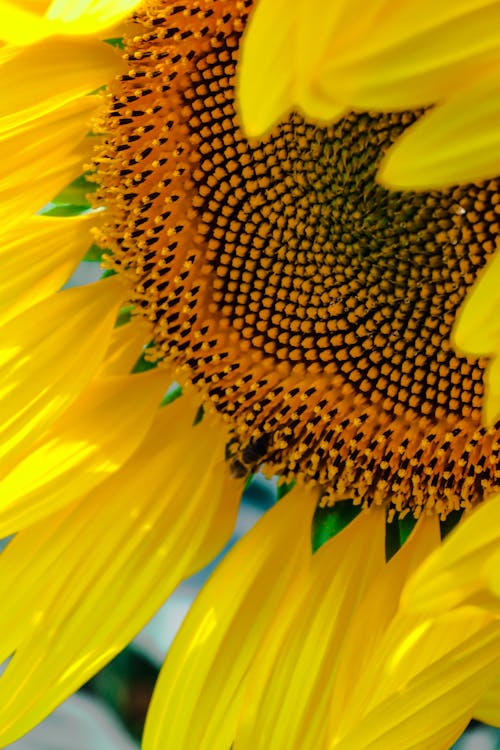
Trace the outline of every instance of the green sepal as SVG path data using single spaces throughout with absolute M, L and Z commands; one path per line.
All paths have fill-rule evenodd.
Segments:
M 324 543 L 344 529 L 361 511 L 361 505 L 356 505 L 350 500 L 343 500 L 330 507 L 317 507 L 314 514 L 312 524 L 312 546 L 313 552 L 316 552 Z

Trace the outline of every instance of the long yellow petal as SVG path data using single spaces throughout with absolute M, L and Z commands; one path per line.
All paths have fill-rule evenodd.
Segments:
M 485 426 L 493 426 L 500 418 L 500 353 L 490 360 L 486 368 L 484 376 L 484 384 L 485 392 L 483 402 L 482 420 Z
M 500 302 L 500 250 L 497 250 L 487 265 L 482 271 L 473 287 L 469 292 L 463 305 L 459 312 L 452 335 L 452 342 L 454 346 L 460 353 L 473 354 L 479 356 L 500 353 L 500 319 L 498 313 Z
M 36 120 L 3 134 L 0 138 L 0 155 L 3 165 L 2 176 L 0 180 L 0 191 L 14 190 L 23 186 L 33 174 L 50 170 L 54 162 L 64 157 L 76 141 L 84 139 L 91 123 L 91 116 L 101 102 L 98 96 L 90 96 L 76 99 Z
M 0 739 L 7 744 L 24 733 L 124 647 L 153 614 L 183 577 L 208 562 L 226 541 L 234 525 L 242 484 L 228 476 L 224 463 L 226 435 L 217 422 L 208 417 L 195 427 L 193 402 L 183 397 L 159 412 L 143 443 L 121 470 L 77 504 L 68 507 L 17 535 L 0 558 L 0 592 L 9 599 L 9 607 L 0 613 L 0 632 L 6 633 L 8 649 L 18 648 L 4 675 L 0 679 Z
M 2 20 L 0 39 L 16 45 L 28 45 L 46 37 L 57 35 L 81 35 L 100 34 L 130 14 L 139 0 L 84 0 L 78 3 L 73 0 L 54 0 L 44 14 L 45 4 L 41 5 L 35 12 L 12 0 L 1 0 L 0 5 L 0 16 Z
M 141 318 L 134 318 L 129 322 L 114 329 L 108 349 L 99 372 L 100 375 L 114 375 L 125 374 L 130 372 L 140 356 L 143 348 L 149 341 L 151 337 L 150 331 L 146 322 Z M 165 380 L 168 381 L 167 375 Z
M 220 565 L 192 607 L 170 651 L 156 687 L 145 730 L 144 745 L 146 750 L 173 748 L 180 750 L 227 750 L 233 738 L 242 698 L 242 682 L 277 606 L 291 581 L 307 566 L 311 558 L 310 525 L 315 498 L 301 490 L 294 491 L 265 515 L 246 537 L 237 544 Z
M 441 612 L 464 603 L 479 604 L 496 612 L 500 612 L 500 577 L 498 570 L 500 559 L 500 495 L 497 495 L 470 514 L 420 567 L 405 588 L 402 598 L 403 605 L 408 611 L 426 613 Z
M 382 551 L 383 528 L 367 538 L 369 515 L 326 544 L 313 559 L 311 582 L 294 606 L 294 616 L 282 625 L 282 611 L 270 626 L 270 634 L 255 661 L 244 697 L 241 725 L 234 746 L 236 750 L 315 750 L 319 748 L 342 750 L 427 750 L 448 747 L 467 723 L 480 696 L 498 672 L 500 661 L 500 622 L 488 613 L 470 607 L 430 620 L 397 612 L 399 593 L 404 580 L 438 542 L 437 524 L 424 519 L 404 549 L 385 566 Z
M 346 111 L 346 103 L 336 101 L 334 97 L 325 97 L 318 85 L 317 78 L 326 63 L 335 53 L 334 49 L 336 36 L 340 33 L 345 44 L 345 35 L 355 39 L 371 28 L 372 22 L 383 0 L 374 0 L 369 4 L 360 0 L 338 0 L 324 4 L 324 0 L 297 0 L 293 3 L 273 0 L 260 0 L 254 6 L 243 38 L 237 83 L 238 101 L 244 130 L 249 137 L 260 136 L 292 108 L 297 108 L 310 117 L 323 121 L 334 121 Z
M 20 461 L 0 483 L 0 536 L 7 536 L 83 495 L 104 480 L 122 465 L 141 442 L 153 418 L 162 396 L 168 385 L 164 372 L 156 370 L 140 374 L 94 379 L 59 419 L 44 434 L 24 459 Z
M 460 735 L 470 719 L 479 699 L 497 675 L 500 667 L 500 621 L 482 610 L 473 608 L 462 608 L 434 619 L 425 621 L 396 619 L 386 635 L 385 661 L 379 673 L 378 690 L 373 694 L 369 703 L 360 707 L 359 719 L 349 732 L 342 736 L 333 727 L 325 747 L 332 750 L 385 750 L 392 747 L 401 750 L 438 750 L 449 747 Z
M 88 97 L 74 100 L 59 109 L 41 118 L 0 136 L 0 157 L 3 167 L 0 183 L 0 202 L 2 206 L 1 216 L 4 227 L 16 222 L 21 218 L 36 212 L 45 206 L 57 192 L 63 188 L 76 169 L 76 175 L 81 174 L 83 166 L 81 144 L 89 129 L 92 117 L 100 103 L 100 97 Z
M 244 128 L 248 137 L 258 137 L 285 115 L 294 103 L 293 89 L 294 73 L 294 62 L 293 47 L 295 23 L 294 12 L 295 4 L 291 6 L 287 0 L 260 0 L 255 5 L 250 18 L 242 46 L 237 85 L 239 95 L 237 99 Z
M 381 645 L 387 638 L 386 634 L 399 606 L 400 594 L 406 581 L 414 571 L 440 543 L 439 523 L 435 517 L 421 517 L 410 538 L 389 562 L 367 591 L 361 602 L 342 646 L 328 709 L 328 724 L 333 735 L 337 732 L 341 737 L 360 721 L 360 717 L 379 687 L 381 673 L 385 667 L 387 658 Z
M 446 0 L 438 4 L 428 0 L 407 0 L 403 3 L 386 0 L 374 15 L 370 27 L 360 28 L 361 32 L 354 38 L 348 26 L 339 25 L 329 47 L 329 56 L 323 59 L 323 65 L 317 69 L 315 84 L 327 98 L 356 108 L 381 110 L 412 109 L 444 100 L 454 91 L 481 79 L 485 71 L 500 64 L 500 4 L 495 0 L 464 0 L 457 2 Z
M 124 290 L 122 285 L 115 277 L 108 280 L 58 293 L 39 303 L 0 327 L 0 460 L 3 468 L 40 435 L 42 431 L 62 413 L 88 383 L 100 365 L 109 342 L 117 312 Z
M 83 165 L 88 162 L 92 152 L 92 138 L 86 139 L 70 147 L 63 157 L 42 173 L 33 172 L 29 181 L 14 190 L 9 189 L 7 185 L 5 190 L 0 191 L 0 223 L 4 230 L 13 226 L 42 209 L 57 194 L 72 181 L 81 175 Z
M 438 4 L 430 0 L 373 0 L 369 4 L 354 0 L 338 0 L 326 4 L 320 0 L 298 0 L 292 4 L 270 0 L 259 0 L 252 14 L 244 37 L 238 91 L 244 127 L 249 135 L 259 136 L 292 106 L 312 114 L 317 110 L 323 119 L 328 115 L 333 122 L 345 108 L 376 110 L 412 109 L 442 101 L 454 91 L 481 79 L 486 71 L 500 64 L 500 6 L 496 0 L 444 0 Z
M 500 172 L 500 64 L 496 74 L 449 99 L 440 106 L 428 113 L 400 137 L 387 155 L 379 172 L 380 181 L 393 189 L 427 190 L 444 187 L 460 183 L 477 182 L 496 177 Z
M 250 673 L 248 686 L 244 696 L 242 717 L 234 750 L 270 750 L 276 748 L 291 750 L 321 747 L 321 734 L 326 728 L 326 708 L 341 644 L 351 625 L 351 619 L 364 592 L 374 583 L 384 566 L 384 540 L 385 514 L 378 510 L 373 513 L 363 513 L 340 534 L 325 544 L 314 556 L 308 582 L 290 592 L 269 628 L 269 636 L 262 646 Z
M 482 696 L 474 711 L 474 718 L 487 724 L 498 727 L 500 728 L 500 678 L 498 678 L 489 688 L 487 692 Z
M 269 633 L 252 665 L 245 690 L 241 720 L 234 750 L 269 748 L 284 750 L 315 750 L 323 747 L 329 722 L 336 727 L 359 719 L 360 712 L 373 688 L 365 679 L 371 656 L 382 639 L 397 608 L 399 592 L 408 574 L 438 541 L 438 523 L 421 522 L 411 539 L 388 565 L 384 562 L 385 514 L 378 510 L 360 516 L 339 535 L 324 545 L 314 557 L 309 579 L 290 591 L 269 627 Z
M 0 325 L 58 291 L 69 278 L 91 243 L 90 228 L 95 221 L 92 215 L 56 219 L 43 216 L 34 216 L 22 221 L 2 233 L 2 243 L 0 247 L 0 262 L 2 269 L 2 277 L 0 281 Z
M 2 92 L 2 99 L 0 103 L 0 133 L 4 133 L 10 129 L 53 111 L 76 98 L 94 91 L 104 84 L 118 72 L 121 60 L 112 47 L 96 40 L 80 40 L 48 39 L 28 48 L 22 49 L 13 55 L 10 51 L 0 50 L 0 61 L 6 58 L 0 66 L 0 88 Z

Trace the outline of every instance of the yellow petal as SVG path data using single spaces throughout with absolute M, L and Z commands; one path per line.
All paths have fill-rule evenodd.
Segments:
M 234 750 L 258 750 L 268 748 L 287 750 L 313 750 L 323 746 L 329 723 L 337 728 L 349 726 L 351 720 L 356 724 L 378 678 L 374 670 L 369 670 L 371 656 L 382 639 L 397 609 L 400 590 L 408 575 L 439 541 L 439 525 L 433 520 L 422 519 L 410 540 L 388 565 L 384 560 L 385 514 L 377 510 L 360 516 L 340 534 L 324 545 L 314 557 L 309 582 L 291 591 L 269 627 L 268 637 L 263 643 L 250 671 L 243 701 L 243 710 Z
M 122 284 L 114 277 L 106 281 L 57 293 L 4 324 L 0 329 L 0 458 L 3 467 L 21 452 L 26 450 L 35 438 L 68 407 L 90 380 L 100 365 L 109 342 L 118 307 L 124 292 Z
M 474 711 L 474 718 L 487 724 L 500 727 L 500 677 L 491 685 L 487 691 L 481 698 Z
M 20 189 L 35 173 L 49 171 L 55 161 L 65 156 L 75 142 L 84 138 L 91 124 L 91 116 L 99 105 L 100 100 L 98 96 L 92 97 L 88 96 L 71 101 L 63 107 L 49 113 L 42 117 L 6 133 L 0 139 L 0 156 L 4 165 L 3 175 L 0 181 L 0 191 Z
M 324 122 L 338 119 L 346 111 L 346 104 L 324 96 L 317 86 L 316 79 L 319 71 L 324 68 L 325 62 L 332 55 L 331 46 L 339 27 L 348 30 L 353 37 L 360 33 L 360 27 L 370 27 L 370 22 L 379 4 L 373 0 L 369 6 L 360 0 L 338 1 L 325 4 L 324 0 L 297 0 L 293 3 L 273 0 L 260 0 L 254 6 L 243 38 L 237 83 L 237 99 L 245 133 L 251 137 L 261 136 L 294 106 L 311 118 Z
M 344 531 L 322 546 L 314 556 L 308 580 L 290 590 L 275 618 L 269 625 L 269 635 L 262 645 L 251 669 L 243 701 L 243 709 L 234 750 L 259 750 L 279 748 L 285 750 L 306 750 L 323 746 L 321 740 L 326 727 L 328 698 L 331 691 L 341 646 L 348 633 L 360 599 L 375 581 L 384 567 L 384 546 L 385 514 L 378 510 L 357 517 Z
M 500 419 L 500 356 L 495 356 L 488 364 L 485 372 L 484 379 L 485 393 L 483 403 L 483 422 L 487 427 L 492 426 Z
M 294 58 L 293 47 L 295 22 L 294 9 L 287 0 L 260 0 L 254 7 L 247 26 L 241 50 L 241 59 L 238 70 L 238 99 L 241 118 L 245 132 L 248 137 L 260 136 L 288 112 L 293 103 Z
M 463 608 L 427 621 L 395 619 L 386 636 L 385 660 L 379 673 L 378 688 L 367 705 L 360 705 L 359 719 L 349 732 L 341 736 L 333 726 L 326 747 L 337 750 L 386 750 L 391 747 L 400 750 L 426 750 L 450 747 L 466 726 L 480 697 L 498 673 L 500 666 L 500 621 L 482 610 L 473 608 Z
M 498 249 L 481 272 L 459 311 L 452 334 L 452 343 L 457 352 L 479 356 L 484 355 L 492 357 L 486 367 L 484 378 L 484 393 L 482 420 L 486 426 L 494 425 L 500 415 L 500 325 L 498 311 L 500 304 L 500 252 Z
M 134 8 L 138 4 L 138 0 L 54 0 L 44 14 L 45 3 L 33 8 L 27 8 L 13 0 L 1 0 L 0 5 L 0 15 L 2 22 L 0 38 L 10 43 L 18 45 L 27 45 L 49 36 L 58 35 L 76 35 L 99 34 L 131 13 Z
M 456 90 L 481 79 L 486 71 L 500 64 L 500 8 L 497 0 L 445 0 L 438 4 L 429 0 L 408 0 L 404 3 L 393 0 L 374 0 L 368 4 L 355 0 L 339 0 L 326 4 L 320 0 L 298 0 L 292 4 L 270 0 L 259 0 L 252 14 L 244 36 L 238 92 L 244 127 L 251 136 L 260 135 L 293 106 L 313 115 L 315 111 L 334 120 L 343 109 L 391 110 L 416 108 L 443 100 Z
M 366 592 L 352 620 L 349 630 L 349 635 L 345 638 L 339 658 L 332 691 L 328 705 L 328 715 L 324 723 L 329 725 L 332 733 L 341 736 L 348 733 L 360 720 L 360 715 L 364 711 L 379 688 L 381 671 L 385 668 L 387 657 L 381 644 L 387 638 L 386 634 L 398 610 L 400 594 L 406 581 L 423 560 L 440 544 L 439 521 L 434 517 L 422 517 L 408 540 L 384 568 Z
M 372 24 L 384 0 L 373 0 L 368 4 L 362 0 L 339 0 L 325 4 L 323 0 L 297 0 L 292 11 L 289 5 L 287 12 L 295 15 L 295 32 L 294 39 L 296 47 L 294 78 L 294 101 L 300 111 L 310 118 L 323 124 L 337 120 L 350 109 L 350 103 L 341 102 L 330 96 L 325 97 L 321 85 L 321 75 L 326 63 L 337 53 L 335 47 L 339 45 L 341 39 L 344 46 L 349 45 L 349 38 L 354 40 L 372 28 Z
M 500 496 L 497 495 L 469 515 L 446 539 L 443 543 L 420 567 L 405 588 L 402 598 L 403 605 L 408 611 L 423 612 L 440 612 L 463 603 L 476 603 L 500 612 L 500 578 L 497 568 L 500 545 Z
M 355 36 L 347 24 L 339 24 L 330 41 L 329 52 L 316 72 L 316 86 L 327 99 L 356 108 L 373 110 L 413 109 L 443 100 L 456 90 L 480 80 L 487 69 L 500 64 L 500 4 L 495 0 L 462 0 L 458 3 L 447 0 L 437 4 L 429 0 L 410 0 L 403 3 L 388 0 L 379 4 L 369 26 L 361 24 Z
M 78 175 L 82 172 L 81 149 L 78 144 L 84 139 L 90 125 L 91 118 L 100 102 L 100 98 L 87 96 L 70 102 L 58 110 L 0 137 L 0 157 L 3 167 L 2 176 L 0 180 L 0 201 L 2 205 L 2 219 L 5 215 L 7 223 L 15 223 L 18 219 L 41 209 L 67 182 L 67 174 L 74 171 L 79 161 Z
M 282 627 L 282 611 L 269 626 L 270 634 L 253 664 L 243 702 L 242 720 L 234 746 L 235 750 L 315 750 L 320 747 L 338 750 L 417 750 L 447 747 L 469 720 L 478 697 L 491 681 L 500 664 L 500 622 L 481 610 L 470 609 L 425 622 L 420 616 L 409 617 L 398 612 L 398 596 L 404 580 L 438 542 L 438 524 L 424 518 L 408 544 L 386 565 L 383 561 L 383 525 L 373 529 L 374 517 L 367 513 L 321 549 L 313 559 L 310 584 L 300 591 L 293 618 Z
M 0 223 L 3 229 L 7 229 L 40 210 L 57 194 L 67 185 L 82 174 L 83 165 L 88 162 L 93 150 L 91 137 L 71 147 L 59 161 L 54 163 L 51 168 L 42 173 L 33 173 L 29 181 L 14 190 L 7 188 L 0 192 Z
M 500 251 L 496 251 L 480 274 L 476 282 L 468 294 L 464 303 L 459 311 L 452 335 L 452 343 L 459 353 L 478 355 L 491 355 L 500 352 L 500 317 L 498 313 L 500 306 Z
M 6 653 L 3 637 L 5 633 L 9 649 L 18 649 L 0 682 L 0 738 L 7 744 L 24 733 L 124 647 L 153 614 L 183 577 L 206 563 L 228 538 L 234 525 L 242 484 L 229 477 L 224 464 L 226 433 L 210 418 L 193 427 L 196 410 L 192 402 L 184 397 L 160 411 L 140 447 L 117 473 L 81 501 L 56 513 L 17 535 L 0 558 L 0 592 L 10 603 L 0 614 L 2 653 Z
M 402 135 L 388 153 L 379 171 L 380 181 L 387 186 L 398 189 L 427 190 L 444 187 L 460 183 L 476 182 L 496 177 L 500 172 L 500 91 L 499 70 L 496 75 L 451 98 L 426 115 Z
M 91 243 L 89 230 L 96 219 L 90 215 L 80 217 L 55 219 L 43 216 L 34 216 L 18 223 L 2 233 L 2 244 L 0 248 L 0 262 L 2 266 L 2 278 L 0 282 L 0 325 L 58 291 L 69 278 Z
M 198 750 L 227 750 L 233 738 L 242 698 L 242 682 L 274 612 L 290 583 L 311 560 L 310 525 L 315 497 L 301 490 L 295 490 L 265 515 L 246 537 L 237 544 L 220 565 L 193 605 L 168 655 L 156 687 L 145 730 L 144 747 L 149 750 L 171 747 L 180 750 L 191 748 Z
M 46 14 L 47 18 L 60 21 L 67 24 L 76 23 L 89 28 L 95 33 L 116 23 L 130 14 L 135 7 L 139 4 L 138 0 L 52 0 Z
M 0 87 L 3 93 L 0 105 L 0 134 L 10 129 L 53 111 L 76 98 L 92 92 L 110 80 L 119 70 L 120 58 L 110 46 L 95 40 L 78 40 L 49 39 L 19 51 L 14 56 L 10 51 L 0 50 Z M 7 59 L 2 62 L 2 53 Z
M 108 350 L 106 354 L 99 375 L 114 375 L 125 374 L 130 372 L 140 356 L 144 346 L 147 344 L 151 337 L 148 325 L 143 319 L 138 317 L 133 319 L 126 324 L 114 329 Z M 168 378 L 165 374 L 165 381 L 168 382 Z
M 113 473 L 122 465 L 141 442 L 151 422 L 168 383 L 164 372 L 155 370 L 147 373 L 94 379 L 60 418 L 44 434 L 24 459 L 20 461 L 0 483 L 0 537 L 4 537 L 28 525 L 86 493 Z

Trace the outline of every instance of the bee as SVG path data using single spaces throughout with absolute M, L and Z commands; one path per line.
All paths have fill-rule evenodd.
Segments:
M 244 449 L 231 459 L 230 464 L 231 473 L 236 478 L 243 478 L 256 471 L 261 463 L 267 452 L 269 441 L 269 435 L 263 435 L 256 439 L 250 440 Z

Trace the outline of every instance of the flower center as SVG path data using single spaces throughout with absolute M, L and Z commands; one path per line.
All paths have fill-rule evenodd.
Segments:
M 108 137 L 96 158 L 101 200 L 109 211 L 101 242 L 112 251 L 111 265 L 132 280 L 132 300 L 150 321 L 158 359 L 173 358 L 232 426 L 232 470 L 243 474 L 265 461 L 271 470 L 318 483 L 326 503 L 348 496 L 362 503 L 387 503 L 400 512 L 432 507 L 440 514 L 477 502 L 500 483 L 497 467 L 499 427 L 484 429 L 480 422 L 484 363 L 457 356 L 448 341 L 456 312 L 476 274 L 494 248 L 500 202 L 499 182 L 453 188 L 445 192 L 421 194 L 388 192 L 374 180 L 383 153 L 419 113 L 352 114 L 330 127 L 316 127 L 294 114 L 260 143 L 249 143 L 240 132 L 234 104 L 234 78 L 240 40 L 250 2 L 193 0 L 184 4 L 146 3 L 137 18 L 138 30 L 125 44 L 131 70 L 114 84 L 104 127 Z

